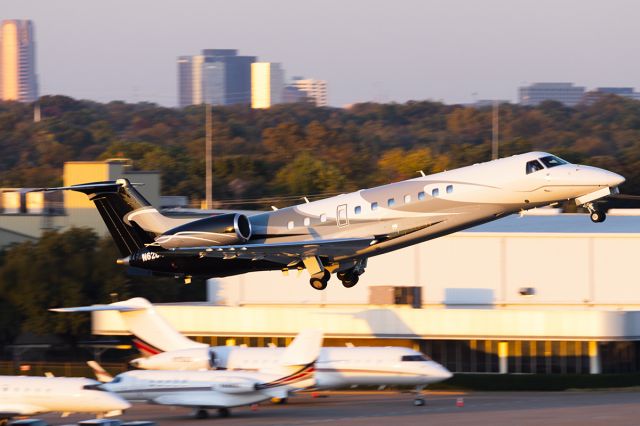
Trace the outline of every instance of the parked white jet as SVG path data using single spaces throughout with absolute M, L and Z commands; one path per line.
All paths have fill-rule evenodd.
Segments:
M 285 348 L 253 348 L 233 346 L 220 346 L 212 347 L 189 339 L 175 330 L 164 318 L 160 316 L 149 301 L 141 297 L 106 305 L 97 305 L 85 307 L 53 309 L 53 311 L 66 312 L 117 311 L 128 329 L 135 337 L 134 341 L 139 350 L 148 357 L 135 359 L 130 363 L 137 368 L 153 370 L 197 370 L 222 369 L 230 371 L 254 371 L 263 366 L 276 366 L 283 355 Z M 446 368 L 417 351 L 402 347 L 326 347 L 321 349 L 316 365 L 314 389 L 334 389 L 362 385 L 389 386 L 415 386 L 417 390 L 416 405 L 422 405 L 424 401 L 419 392 L 427 385 L 445 380 L 453 376 Z
M 85 193 L 94 201 L 122 254 L 118 262 L 159 274 L 182 275 L 188 283 L 191 276 L 220 277 L 260 270 L 307 268 L 312 288 L 325 289 L 332 273 L 336 274 L 346 288 L 354 286 L 365 269 L 367 258 L 442 236 L 497 219 L 524 210 L 572 199 L 588 208 L 593 222 L 602 222 L 606 217 L 594 201 L 614 193 L 624 180 L 623 176 L 598 168 L 571 164 L 547 152 L 532 152 L 505 158 L 285 208 L 248 216 L 238 213 L 221 214 L 199 219 L 169 218 L 150 205 L 126 179 L 39 190 L 72 190 Z
M 94 387 L 100 383 L 93 380 L 82 378 L 48 377 L 6 376 L 0 376 L 0 423 L 4 422 L 13 417 L 34 415 L 49 412 L 60 412 L 66 414 L 78 412 L 87 413 L 95 413 L 101 416 L 112 416 L 121 414 L 123 410 L 129 408 L 130 404 L 119 396 Z
M 119 374 L 112 380 L 96 387 L 117 393 L 129 401 L 139 401 L 163 405 L 194 407 L 198 418 L 208 417 L 207 409 L 217 408 L 221 417 L 229 416 L 229 408 L 257 403 L 272 398 L 285 399 L 291 393 L 314 385 L 314 364 L 319 354 L 322 342 L 322 333 L 315 330 L 303 330 L 281 354 L 276 364 L 263 365 L 256 371 L 217 371 L 135 370 Z M 105 376 L 104 370 L 97 370 L 98 379 Z

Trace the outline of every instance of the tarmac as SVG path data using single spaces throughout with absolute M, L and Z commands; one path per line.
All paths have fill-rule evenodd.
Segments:
M 136 404 L 118 419 L 123 421 L 150 420 L 161 426 L 181 425 L 190 426 L 214 424 L 227 426 L 238 425 L 360 425 L 364 426 L 387 425 L 523 425 L 640 425 L 640 388 L 620 390 L 583 390 L 556 392 L 425 392 L 427 404 L 423 406 L 413 406 L 413 395 L 388 391 L 368 392 L 322 392 L 317 398 L 308 393 L 295 395 L 284 406 L 265 402 L 255 407 L 238 407 L 231 410 L 231 417 L 219 418 L 216 410 L 210 410 L 211 418 L 204 420 L 194 419 L 192 409 L 144 404 Z M 54 414 L 37 416 L 52 425 L 67 425 L 91 417 L 86 415 L 73 415 L 64 419 Z

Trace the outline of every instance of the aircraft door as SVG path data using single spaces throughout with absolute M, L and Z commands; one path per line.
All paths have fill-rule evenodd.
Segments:
M 349 224 L 347 210 L 347 206 L 348 205 L 344 204 L 343 205 L 339 205 L 337 208 L 337 212 L 336 216 L 337 220 L 337 226 L 340 227 L 344 227 L 348 225 Z

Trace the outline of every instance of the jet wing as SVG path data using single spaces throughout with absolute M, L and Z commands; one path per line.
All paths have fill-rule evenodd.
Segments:
M 328 257 L 349 256 L 354 255 L 379 241 L 374 237 L 355 238 L 276 243 L 234 245 L 179 248 L 170 250 L 171 253 L 189 255 L 197 254 L 202 257 L 213 257 L 225 259 L 231 259 L 266 260 L 283 264 L 297 263 L 300 259 L 313 256 Z

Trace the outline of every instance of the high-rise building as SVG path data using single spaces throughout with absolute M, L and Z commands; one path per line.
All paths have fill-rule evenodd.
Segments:
M 327 82 L 324 80 L 306 79 L 299 77 L 294 77 L 293 79 L 292 86 L 306 94 L 306 97 L 314 102 L 316 106 L 327 106 Z
M 276 104 L 282 103 L 284 88 L 284 72 L 279 63 L 263 62 L 254 62 L 251 66 L 251 105 L 253 109 L 268 108 Z
M 640 92 L 635 92 L 633 87 L 599 87 L 594 90 L 598 94 L 613 94 L 619 96 L 637 100 L 640 100 Z
M 35 44 L 33 23 L 29 20 L 4 20 L 0 26 L 0 100 L 14 100 L 24 102 L 32 102 L 38 99 L 38 90 L 35 66 Z
M 554 82 L 548 83 L 534 83 L 528 86 L 519 88 L 519 104 L 527 106 L 535 106 L 545 101 L 550 100 L 559 102 L 569 106 L 574 106 L 580 103 L 585 92 L 585 87 L 574 86 L 573 83 Z
M 238 56 L 236 49 L 204 49 L 201 55 L 187 56 L 179 56 L 178 61 L 178 105 L 182 107 L 206 102 L 215 105 L 249 104 L 251 100 L 251 64 L 257 59 L 252 56 Z

